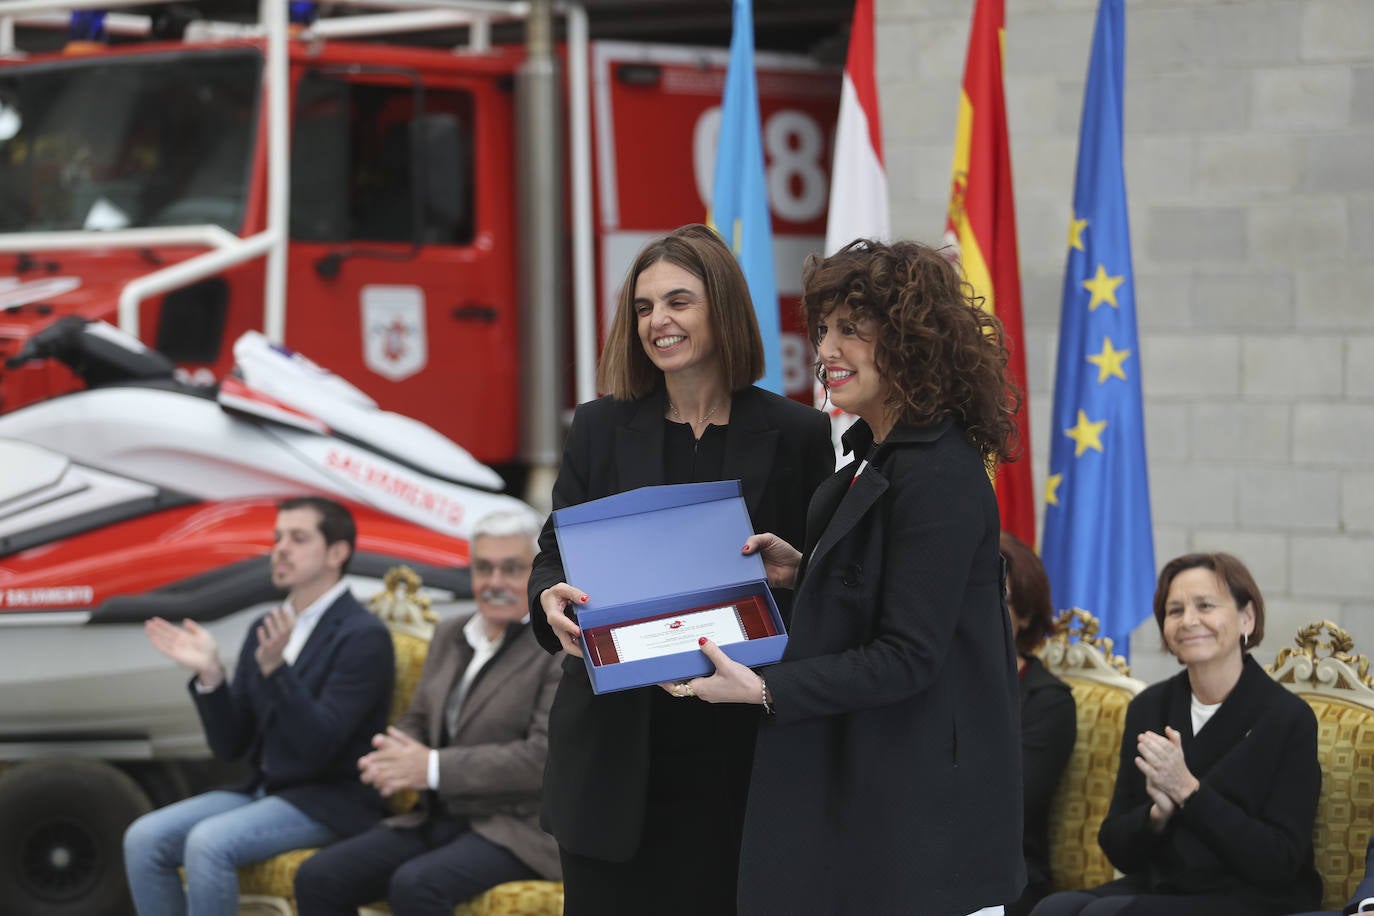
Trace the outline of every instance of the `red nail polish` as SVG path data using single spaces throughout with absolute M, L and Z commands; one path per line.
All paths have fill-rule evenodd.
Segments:
M 707 642 L 707 638 L 703 636 L 699 638 L 699 645 L 704 646 Z
M 580 599 L 582 603 L 586 603 L 589 599 L 589 595 L 583 595 Z

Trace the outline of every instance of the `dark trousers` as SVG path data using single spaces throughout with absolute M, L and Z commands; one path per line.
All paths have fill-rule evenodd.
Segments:
M 1256 909 L 1233 897 L 1216 895 L 1196 896 L 1153 894 L 1142 891 L 1134 879 L 1127 877 L 1088 890 L 1056 893 L 1042 899 L 1030 916 L 1267 916 L 1268 911 Z
M 299 916 L 356 916 L 358 907 L 385 899 L 396 916 L 452 916 L 453 907 L 503 882 L 539 878 L 536 873 L 510 852 L 471 831 L 465 820 L 437 817 L 416 828 L 393 828 L 383 825 L 323 849 L 303 862 L 294 881 Z
M 565 890 L 565 916 L 730 916 L 736 913 L 736 882 L 739 865 L 739 814 L 743 809 L 743 799 L 731 799 L 729 804 L 716 805 L 717 798 L 707 794 L 700 798 L 652 799 L 639 850 L 628 862 L 611 862 L 577 855 L 559 847 Z

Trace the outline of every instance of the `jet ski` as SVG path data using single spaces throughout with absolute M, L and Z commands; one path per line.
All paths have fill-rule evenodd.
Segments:
M 475 522 L 495 510 L 533 511 L 502 490 L 502 478 L 459 446 L 418 421 L 380 409 L 364 392 L 303 356 L 250 331 L 234 344 L 235 370 L 217 385 L 203 387 L 178 380 L 170 360 L 107 323 L 68 315 L 31 338 L 8 366 L 52 360 L 79 376 L 88 387 L 0 415 L 0 742 L 117 740 L 138 758 L 205 754 L 200 725 L 185 693 L 185 674 L 149 647 L 140 626 L 149 616 L 196 619 L 215 634 L 229 668 L 251 621 L 282 596 L 270 584 L 268 562 L 276 503 L 287 497 L 315 493 L 339 500 L 354 513 L 360 533 L 348 573 L 355 592 L 363 601 L 376 592 L 387 569 L 403 564 L 417 570 L 438 603 L 470 596 L 468 539 Z

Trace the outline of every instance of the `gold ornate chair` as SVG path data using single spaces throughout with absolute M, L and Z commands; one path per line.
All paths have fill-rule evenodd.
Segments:
M 1353 639 L 1343 630 L 1327 620 L 1302 627 L 1294 639 L 1296 648 L 1282 648 L 1268 671 L 1274 679 L 1304 699 L 1312 707 L 1318 722 L 1318 753 L 1322 770 L 1322 782 L 1314 835 L 1315 865 L 1324 878 L 1323 908 L 1340 911 L 1363 875 L 1367 842 L 1374 827 L 1374 680 L 1369 673 L 1370 659 L 1354 652 Z
M 1047 669 L 1070 685 L 1076 703 L 1077 733 L 1074 749 L 1052 802 L 1049 830 L 1050 862 L 1056 890 L 1073 890 L 1102 884 L 1116 876 L 1113 867 L 1098 845 L 1097 832 L 1110 804 L 1114 788 L 1126 709 L 1132 698 L 1147 686 L 1131 676 L 1124 660 L 1112 653 L 1112 640 L 1097 636 L 1099 621 L 1080 607 L 1062 611 L 1056 619 L 1057 633 L 1038 652 Z

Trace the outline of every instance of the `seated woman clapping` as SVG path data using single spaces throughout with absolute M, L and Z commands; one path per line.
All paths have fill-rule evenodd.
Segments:
M 1187 670 L 1142 692 L 1127 709 L 1121 757 L 1113 799 L 1098 835 L 1102 849 L 1125 877 L 1086 891 L 1053 894 L 1037 905 L 1033 916 L 1078 916 L 1207 914 L 1213 916 L 1272 916 L 1315 907 L 1321 897 L 1321 882 L 1313 863 L 1312 832 L 1320 785 L 1316 720 L 1308 705 L 1273 681 L 1248 654 L 1263 636 L 1264 604 L 1251 574 L 1237 558 L 1223 553 L 1194 553 L 1171 560 L 1160 573 L 1153 608 L 1167 649 Z

